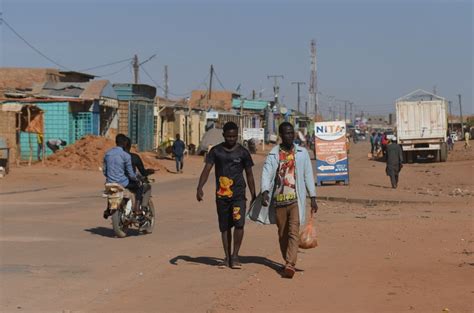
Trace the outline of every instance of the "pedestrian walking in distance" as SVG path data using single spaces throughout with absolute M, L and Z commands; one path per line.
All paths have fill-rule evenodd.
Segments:
M 401 146 L 396 143 L 396 140 L 392 139 L 390 144 L 387 146 L 387 150 L 386 155 L 387 153 L 386 164 L 386 173 L 390 178 L 392 188 L 397 188 L 399 179 L 399 174 L 403 166 L 403 154 Z
M 176 162 L 176 172 L 179 173 L 183 173 L 184 159 L 185 144 L 180 138 L 180 134 L 176 134 L 176 139 L 173 144 L 172 149 Z
M 375 146 L 375 142 L 376 134 L 375 132 L 372 132 L 370 136 L 371 152 L 372 157 L 374 157 Z
M 469 142 L 470 138 L 470 133 L 468 128 L 467 128 L 464 134 L 465 143 L 464 146 L 465 149 L 470 149 L 471 147 Z
M 203 187 L 207 180 L 212 167 L 215 166 L 216 191 L 216 203 L 219 227 L 221 235 L 225 258 L 217 265 L 221 268 L 230 267 L 234 269 L 239 269 L 242 267 L 238 255 L 243 238 L 246 213 L 246 183 L 242 173 L 245 171 L 248 185 L 251 196 L 251 203 L 256 199 L 255 186 L 252 168 L 254 164 L 249 151 L 237 142 L 238 134 L 238 126 L 233 122 L 227 122 L 223 128 L 223 132 L 224 142 L 213 147 L 206 156 L 205 165 L 200 177 L 196 197 L 198 201 L 202 201 L 204 196 Z M 232 247 L 232 239 L 233 241 L 233 251 L 231 251 Z M 234 228 L 233 237 L 232 234 L 232 228 Z
M 261 214 L 273 215 L 277 224 L 280 250 L 285 263 L 281 273 L 283 278 L 290 278 L 294 277 L 298 250 L 300 224 L 305 223 L 306 207 L 306 196 L 308 190 L 311 201 L 311 209 L 313 213 L 317 213 L 316 192 L 313 171 L 308 151 L 294 143 L 295 133 L 293 125 L 284 121 L 279 127 L 279 133 L 282 143 L 272 149 L 268 155 L 264 164 L 261 183 L 262 197 L 262 206 L 268 207 L 268 210 L 262 210 Z M 265 221 L 270 220 L 269 216 L 260 216 L 259 220 Z

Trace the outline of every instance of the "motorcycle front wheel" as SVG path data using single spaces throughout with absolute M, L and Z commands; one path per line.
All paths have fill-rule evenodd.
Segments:
M 124 225 L 122 221 L 122 217 L 124 213 L 120 210 L 117 210 L 113 213 L 112 218 L 112 222 L 114 233 L 115 233 L 117 237 L 122 238 L 126 237 L 127 233 L 126 234 L 127 227 L 125 226 Z
M 148 223 L 142 229 L 143 232 L 147 234 L 151 234 L 153 231 L 154 226 L 155 222 L 155 211 L 153 203 L 151 199 L 150 199 L 148 203 L 147 210 L 146 209 L 145 218 L 148 220 L 144 223 Z

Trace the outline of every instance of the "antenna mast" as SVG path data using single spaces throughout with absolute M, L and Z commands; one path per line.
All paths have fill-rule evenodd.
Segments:
M 309 106 L 310 108 L 314 108 L 314 112 L 316 116 L 318 113 L 318 98 L 317 93 L 318 95 L 317 82 L 317 60 L 316 41 L 313 39 L 310 44 L 311 59 L 311 63 L 310 70 L 311 70 L 309 87 Z

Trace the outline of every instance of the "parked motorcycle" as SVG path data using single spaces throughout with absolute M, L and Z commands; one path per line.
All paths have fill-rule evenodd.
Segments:
M 141 206 L 140 205 L 141 214 L 136 214 L 133 210 L 132 201 L 136 201 L 133 193 L 116 183 L 109 183 L 105 184 L 105 188 L 103 196 L 107 198 L 109 213 L 112 217 L 112 221 L 113 229 L 117 237 L 122 238 L 127 236 L 127 231 L 132 227 L 136 227 L 141 232 L 148 234 L 152 233 L 155 221 L 155 211 L 151 196 L 151 183 L 153 179 L 146 177 L 138 177 L 143 184 L 143 194 Z

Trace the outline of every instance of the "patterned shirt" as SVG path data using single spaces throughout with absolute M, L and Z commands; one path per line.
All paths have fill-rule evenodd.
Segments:
M 295 155 L 294 146 L 290 151 L 286 151 L 280 148 L 279 153 L 279 163 L 278 172 L 276 176 L 275 202 L 277 206 L 286 206 L 294 203 L 297 201 L 296 186 L 295 159 Z

